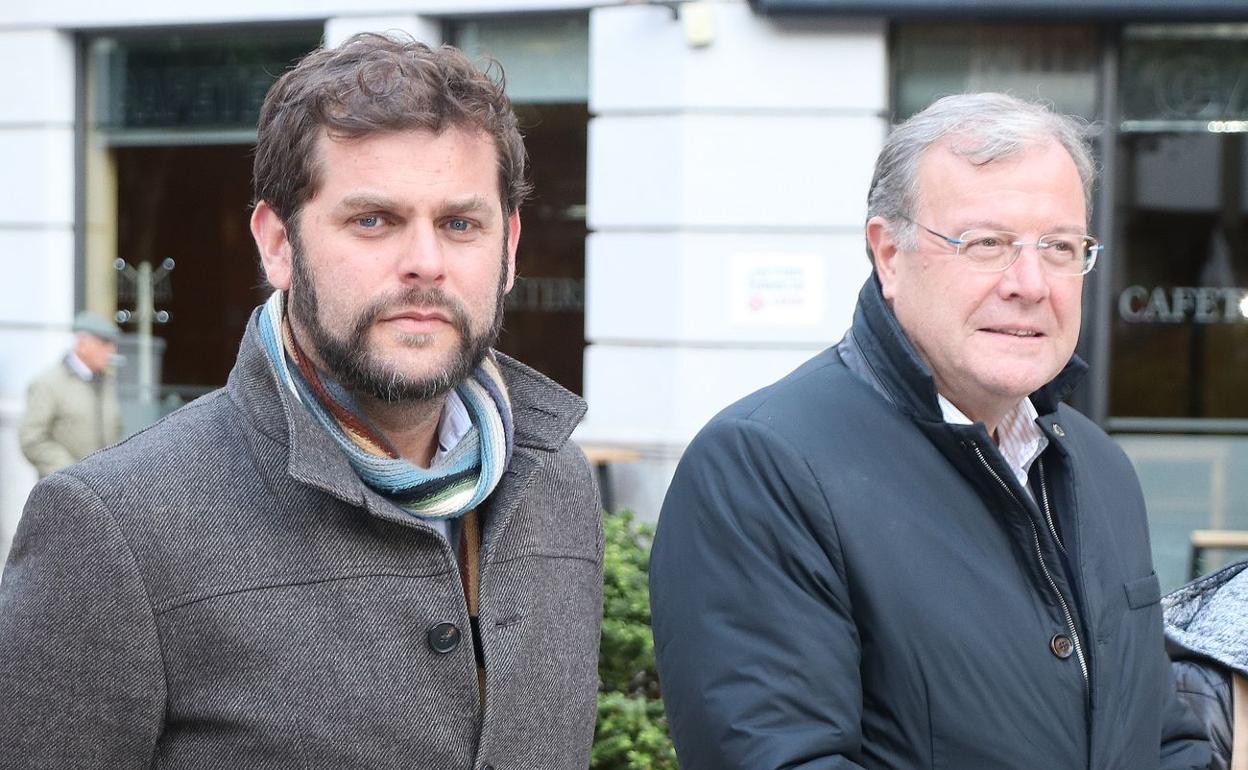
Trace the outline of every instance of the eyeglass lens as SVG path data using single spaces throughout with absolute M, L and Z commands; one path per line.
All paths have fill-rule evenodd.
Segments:
M 970 230 L 960 236 L 959 251 L 983 269 L 1004 269 L 1015 261 L 1025 246 L 1034 246 L 1043 259 L 1043 263 L 1054 273 L 1079 275 L 1086 271 L 1096 252 L 1097 240 L 1088 236 L 1069 233 L 1044 234 L 1034 243 L 1022 243 L 1019 234 L 1006 231 Z

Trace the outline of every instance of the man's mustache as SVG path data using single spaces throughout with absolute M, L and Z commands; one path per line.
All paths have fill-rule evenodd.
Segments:
M 418 287 L 414 286 L 374 301 L 361 314 L 357 323 L 357 330 L 363 330 L 385 317 L 399 313 L 406 309 L 436 310 L 446 315 L 452 325 L 465 338 L 470 332 L 468 315 L 462 304 L 439 288 L 435 287 Z

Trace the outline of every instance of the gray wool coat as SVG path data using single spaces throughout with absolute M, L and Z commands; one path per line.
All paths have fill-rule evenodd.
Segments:
M 443 538 L 365 487 L 326 433 L 277 381 L 260 343 L 253 316 L 228 384 L 126 441 L 41 482 L 30 495 L 0 586 L 0 768 L 357 768 L 543 770 L 586 769 L 595 719 L 603 544 L 600 510 L 591 470 L 568 436 L 585 410 L 580 399 L 515 361 L 499 356 L 514 405 L 515 455 L 498 487 L 483 506 L 480 624 L 486 677 L 484 704 L 480 699 L 467 610 L 454 556 Z M 460 643 L 448 652 L 435 651 L 433 628 L 446 622 L 463 631 Z

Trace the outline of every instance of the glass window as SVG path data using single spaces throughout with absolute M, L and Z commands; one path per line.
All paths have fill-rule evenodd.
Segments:
M 1124 32 L 1121 59 L 1120 101 L 1124 131 L 1242 131 L 1246 126 L 1237 125 L 1248 119 L 1248 25 L 1129 26 Z
M 179 134 L 194 134 L 201 144 L 210 133 L 231 142 L 254 141 L 260 107 L 269 88 L 278 76 L 321 41 L 320 26 L 258 31 L 241 30 L 228 35 L 205 33 L 96 38 L 90 45 L 94 91 L 101 97 L 93 104 L 93 126 L 108 144 L 186 143 Z
M 1122 120 L 1118 149 L 1114 244 L 1112 329 L 1109 408 L 1115 418 L 1187 418 L 1248 419 L 1248 269 L 1248 156 L 1245 151 L 1248 107 L 1248 28 L 1151 27 L 1127 30 L 1123 40 L 1121 76 Z
M 1137 471 L 1148 507 L 1155 568 L 1165 591 L 1176 588 L 1188 579 L 1191 531 L 1201 529 L 1248 530 L 1248 459 L 1248 437 L 1236 436 L 1119 435 L 1114 437 L 1130 458 Z M 1245 555 L 1227 551 L 1210 551 L 1197 567 L 1204 573 Z
M 1248 230 L 1245 215 L 1248 192 L 1248 157 L 1245 146 L 1248 112 L 1248 27 L 1222 25 L 1150 25 L 1124 29 L 1118 67 L 1120 120 L 1117 134 L 1113 248 L 1115 259 L 1107 260 L 1110 295 L 1109 425 L 1121 429 L 1242 432 L 1248 411 Z M 1149 508 L 1156 567 L 1165 589 L 1175 588 L 1188 578 L 1191 531 L 1198 529 L 1248 529 L 1248 438 L 1243 436 L 1171 435 L 1116 435 L 1138 471 Z M 1198 567 L 1206 571 L 1242 554 L 1214 552 Z
M 1007 92 L 1024 99 L 1050 102 L 1058 111 L 1091 119 L 1097 114 L 1099 46 L 1096 27 L 1067 25 L 1001 25 L 900 24 L 894 38 L 896 120 L 902 120 L 918 112 L 940 96 L 966 92 L 992 91 Z
M 507 91 L 513 102 L 532 103 L 588 102 L 588 78 L 589 42 L 588 19 L 585 15 L 565 16 L 527 15 L 522 17 L 495 18 L 454 23 L 450 29 L 450 41 L 473 57 L 488 56 L 500 62 L 505 68 Z

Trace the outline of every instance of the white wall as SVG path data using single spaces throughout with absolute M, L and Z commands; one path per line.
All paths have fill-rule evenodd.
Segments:
M 516 13 L 587 8 L 604 0 L 222 0 L 198 3 L 181 3 L 164 0 L 51 0 L 41 3 L 27 3 L 11 0 L 0 6 L 0 27 L 53 28 L 89 28 L 281 21 L 286 20 L 315 20 L 349 16 L 462 15 Z
M 578 439 L 639 446 L 647 456 L 639 465 L 617 468 L 619 505 L 653 517 L 681 449 L 710 417 L 734 400 L 778 378 L 839 338 L 849 323 L 856 294 L 869 269 L 861 238 L 871 169 L 886 132 L 887 83 L 886 28 L 882 22 L 811 20 L 779 22 L 754 15 L 743 0 L 699 3 L 710 22 L 710 45 L 691 45 L 685 19 L 662 7 L 635 5 L 599 8 L 591 12 L 591 110 L 588 201 L 586 395 L 590 409 Z
M 0 558 L 7 552 L 25 498 L 36 476 L 19 452 L 14 428 L 23 408 L 25 385 L 37 372 L 63 354 L 70 337 L 68 331 L 73 312 L 74 272 L 74 50 L 71 36 L 54 30 L 0 30 L 0 91 L 7 95 L 0 103 L 0 168 L 4 169 L 4 184 L 0 186 L 0 293 Z
M 352 35 L 361 32 L 390 32 L 398 30 L 409 33 L 414 39 L 434 45 L 442 43 L 442 25 L 437 19 L 412 15 L 392 15 L 372 16 L 359 15 L 329 18 L 325 24 L 324 43 L 328 46 L 338 46 Z

